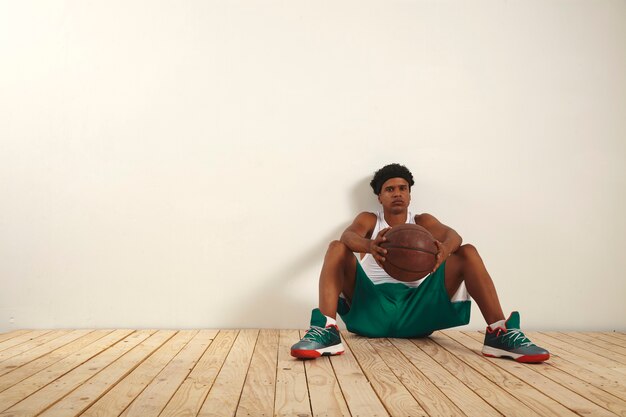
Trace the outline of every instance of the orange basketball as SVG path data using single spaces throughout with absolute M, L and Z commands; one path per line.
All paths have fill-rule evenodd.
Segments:
M 380 245 L 387 250 L 386 259 L 382 265 L 385 271 L 392 277 L 401 281 L 414 281 L 422 278 L 432 271 L 436 263 L 436 257 L 438 250 L 434 238 L 427 229 L 415 224 L 405 224 L 393 227 L 385 234 L 387 240 Z

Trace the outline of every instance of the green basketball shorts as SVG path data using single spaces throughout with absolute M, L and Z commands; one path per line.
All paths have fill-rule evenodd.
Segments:
M 385 283 L 376 285 L 368 278 L 357 259 L 356 266 L 356 282 L 351 304 L 341 297 L 338 303 L 338 312 L 349 331 L 366 337 L 387 337 L 410 338 L 427 336 L 434 331 L 468 324 L 470 319 L 471 301 L 469 300 L 451 302 L 445 288 L 445 262 L 416 288 L 408 287 L 400 283 Z

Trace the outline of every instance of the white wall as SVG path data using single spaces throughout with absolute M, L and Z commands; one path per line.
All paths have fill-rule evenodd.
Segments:
M 413 212 L 431 212 L 477 246 L 495 280 L 505 311 L 520 309 L 525 329 L 626 329 L 624 236 L 626 231 L 626 3 L 622 1 L 325 1 L 0 1 L 0 329 L 75 327 L 251 327 L 304 328 L 317 301 L 317 278 L 325 249 L 359 211 L 377 208 L 367 184 L 374 170 L 391 161 L 410 166 L 417 180 L 413 192 Z M 485 326 L 478 309 L 473 308 L 472 328 Z

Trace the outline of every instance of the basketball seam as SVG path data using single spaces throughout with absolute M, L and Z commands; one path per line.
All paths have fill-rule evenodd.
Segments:
M 427 253 L 430 254 L 435 255 L 438 253 L 436 252 L 432 252 L 424 249 L 411 247 L 403 246 L 394 246 L 384 245 L 386 246 L 381 246 L 385 249 L 403 249 L 410 250 Z

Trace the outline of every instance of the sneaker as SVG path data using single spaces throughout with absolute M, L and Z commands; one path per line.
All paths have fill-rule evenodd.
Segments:
M 311 317 L 311 326 L 304 337 L 297 343 L 291 347 L 291 356 L 298 358 L 316 358 L 322 356 L 338 355 L 344 353 L 344 348 L 342 344 L 338 328 L 336 324 L 327 324 L 327 318 L 321 313 L 319 309 L 313 309 Z
M 482 351 L 483 355 L 489 357 L 509 357 L 519 362 L 528 363 L 538 363 L 549 359 L 550 355 L 548 351 L 532 343 L 524 334 L 520 329 L 520 316 L 518 312 L 512 312 L 505 324 L 506 328 L 499 327 L 493 330 L 488 326 L 486 330 L 484 344 Z

